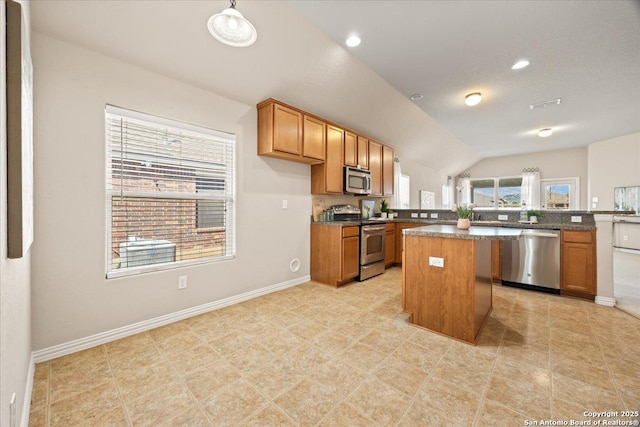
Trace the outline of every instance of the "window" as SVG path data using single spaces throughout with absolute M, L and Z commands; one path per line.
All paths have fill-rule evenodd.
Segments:
M 551 179 L 541 180 L 541 199 L 543 209 L 554 210 L 573 210 L 578 209 L 579 203 L 578 199 L 579 185 L 579 178 L 565 178 L 563 179 Z
M 521 189 L 522 181 L 522 177 L 500 177 L 496 178 L 483 178 L 470 180 L 471 190 L 471 203 L 475 204 L 477 208 L 506 208 L 519 209 L 521 205 L 522 195 Z
M 229 134 L 114 107 L 107 106 L 105 118 L 106 129 L 107 261 L 107 277 L 116 277 L 192 264 L 232 258 L 235 254 L 234 163 L 235 136 Z

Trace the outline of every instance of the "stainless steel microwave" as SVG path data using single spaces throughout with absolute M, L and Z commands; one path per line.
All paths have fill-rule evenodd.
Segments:
M 344 166 L 344 193 L 350 194 L 367 195 L 371 193 L 371 172 L 368 170 L 360 169 L 348 166 Z

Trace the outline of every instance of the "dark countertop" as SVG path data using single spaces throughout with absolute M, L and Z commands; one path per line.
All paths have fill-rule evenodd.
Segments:
M 524 223 L 509 221 L 471 221 L 471 227 L 496 227 L 509 228 L 532 229 L 576 230 L 577 231 L 592 231 L 596 230 L 595 224 L 577 223 L 547 223 L 543 222 L 535 223 Z M 351 226 L 359 226 L 363 224 L 409 223 L 415 223 L 427 225 L 454 225 L 458 222 L 455 220 L 415 218 L 393 218 L 395 219 L 378 220 L 346 221 L 313 222 L 312 226 L 317 224 L 342 227 Z
M 435 237 L 440 237 L 456 239 L 473 240 L 518 240 L 523 232 L 519 229 L 510 229 L 503 227 L 471 227 L 467 230 L 458 229 L 455 225 L 429 225 L 426 226 L 402 230 L 404 235 Z

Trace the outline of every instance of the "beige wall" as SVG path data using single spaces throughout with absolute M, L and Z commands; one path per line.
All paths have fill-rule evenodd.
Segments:
M 508 156 L 490 158 L 481 160 L 466 170 L 473 177 L 478 178 L 521 175 L 523 168 L 539 167 L 541 179 L 580 177 L 579 209 L 584 210 L 588 209 L 587 196 L 588 183 L 587 160 L 587 147 Z
M 304 277 L 309 274 L 309 216 L 311 212 L 310 169 L 308 165 L 258 157 L 256 153 L 256 106 L 242 104 L 110 58 L 36 33 L 33 40 L 36 103 L 35 144 L 35 207 L 36 241 L 33 248 L 33 335 L 34 351 L 42 349 L 264 287 Z M 231 261 L 110 280 L 105 280 L 105 174 L 104 109 L 106 103 L 237 134 L 237 258 Z M 188 275 L 188 290 L 177 291 L 177 275 Z M 297 273 L 290 272 L 289 265 L 292 258 L 299 258 L 302 266 Z M 282 210 L 282 199 L 288 199 L 288 210 Z
M 589 188 L 589 198 L 598 197 L 597 210 L 613 210 L 614 202 L 614 188 L 624 186 L 640 186 L 640 132 L 590 144 L 588 148 Z
M 0 60 L 0 193 L 0 261 L 0 426 L 10 426 L 10 412 L 9 403 L 14 392 L 16 396 L 17 425 L 21 424 L 22 413 L 28 377 L 31 349 L 31 310 L 30 306 L 31 284 L 30 270 L 31 260 L 31 250 L 21 259 L 7 259 L 7 202 L 6 197 L 7 191 L 7 171 L 6 110 L 6 57 L 3 50 Z M 0 15 L 0 45 L 5 46 L 5 3 L 3 0 Z M 23 7 L 28 23 L 29 19 L 29 4 L 24 2 Z

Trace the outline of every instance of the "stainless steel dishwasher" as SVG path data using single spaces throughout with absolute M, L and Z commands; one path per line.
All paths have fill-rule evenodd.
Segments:
M 502 241 L 502 284 L 524 288 L 528 288 L 551 293 L 560 293 L 560 231 L 543 229 L 524 229 L 519 240 L 508 240 Z

